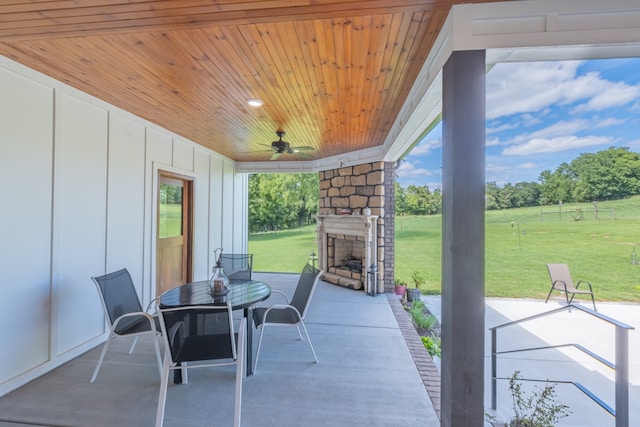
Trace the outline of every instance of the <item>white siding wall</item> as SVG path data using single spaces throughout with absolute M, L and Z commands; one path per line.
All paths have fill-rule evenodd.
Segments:
M 211 151 L 136 117 L 0 56 L 0 176 L 3 183 L 0 207 L 0 272 L 0 298 L 3 302 L 0 321 L 4 328 L 2 348 L 12 351 L 0 351 L 0 396 L 49 371 L 104 341 L 105 330 L 99 298 L 90 277 L 125 267 L 131 272 L 144 306 L 155 295 L 155 242 L 156 174 L 161 168 L 193 177 L 195 198 L 194 229 L 194 279 L 206 278 L 211 268 L 213 249 L 222 246 L 226 251 L 247 249 L 247 217 L 236 213 L 245 210 L 247 175 L 236 175 L 233 163 Z M 224 226 L 222 220 L 234 222 Z

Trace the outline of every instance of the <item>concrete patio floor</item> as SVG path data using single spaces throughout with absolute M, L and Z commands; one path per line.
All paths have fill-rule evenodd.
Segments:
M 416 338 L 408 317 L 394 295 L 367 296 L 363 293 L 320 282 L 311 304 L 306 323 L 320 363 L 315 364 L 307 345 L 299 341 L 294 328 L 272 328 L 267 330 L 256 374 L 244 380 L 242 415 L 242 424 L 248 426 L 438 426 L 439 394 L 437 371 Z M 154 426 L 159 380 L 150 342 L 141 339 L 132 355 L 127 354 L 129 340 L 117 340 L 112 344 L 95 384 L 88 383 L 101 347 L 96 348 L 0 399 L 0 427 L 35 426 Z M 232 424 L 234 371 L 225 367 L 190 371 L 189 385 L 170 385 L 165 420 L 165 426 L 223 426 Z M 499 376 L 508 376 L 518 368 L 526 378 L 571 379 L 580 381 L 613 406 L 614 378 L 611 372 L 572 350 L 546 350 L 502 356 L 498 364 Z M 571 311 L 499 332 L 499 348 L 527 347 L 565 342 L 578 342 L 612 360 L 613 336 L 612 328 L 586 318 L 583 313 Z M 560 307 L 559 301 L 486 299 L 485 406 L 490 407 L 490 327 Z M 558 385 L 558 399 L 569 406 L 572 414 L 558 426 L 614 426 L 616 421 L 571 385 Z M 640 333 L 634 330 L 629 333 L 630 355 L 630 427 L 640 424 Z M 598 303 L 600 312 L 635 327 L 640 326 L 640 304 Z M 291 294 L 297 280 L 296 274 L 255 273 L 255 277 Z M 511 404 L 506 381 L 498 381 L 498 415 L 510 414 Z M 437 318 L 440 313 L 440 297 L 422 297 Z
M 307 344 L 299 341 L 295 328 L 267 328 L 256 374 L 245 379 L 243 387 L 242 422 L 243 426 L 439 426 L 437 416 L 385 295 L 372 297 L 360 292 L 320 282 L 310 306 L 306 324 L 320 363 L 315 364 Z M 33 425 L 48 426 L 154 426 L 159 386 L 159 378 L 150 342 L 141 339 L 132 355 L 127 354 L 129 341 L 122 339 L 112 343 L 95 383 L 90 384 L 89 380 L 101 347 L 92 350 L 0 399 L 0 426 Z M 188 385 L 171 385 L 168 391 L 164 426 L 231 426 L 233 417 L 234 371 L 223 367 L 190 371 Z M 255 273 L 254 277 L 292 295 L 298 275 Z M 257 347 L 258 334 L 254 335 L 254 347 Z

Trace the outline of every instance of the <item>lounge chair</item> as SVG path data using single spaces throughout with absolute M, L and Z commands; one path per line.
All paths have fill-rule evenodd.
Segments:
M 550 295 L 554 290 L 564 292 L 567 304 L 571 304 L 576 294 L 590 295 L 593 305 L 594 311 L 597 311 L 591 283 L 581 280 L 574 286 L 574 284 L 567 264 L 556 264 L 548 263 L 547 266 L 552 284 L 545 303 L 548 302 Z M 583 289 L 578 289 L 582 283 L 588 286 L 588 290 L 583 287 Z

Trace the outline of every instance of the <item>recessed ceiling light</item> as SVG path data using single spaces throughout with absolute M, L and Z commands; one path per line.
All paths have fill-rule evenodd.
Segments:
M 247 100 L 247 104 L 253 107 L 259 107 L 263 105 L 263 101 L 260 99 L 254 98 L 252 98 Z

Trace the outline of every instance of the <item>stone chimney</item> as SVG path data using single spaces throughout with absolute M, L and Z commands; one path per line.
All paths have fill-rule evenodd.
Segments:
M 320 174 L 319 215 L 364 215 L 377 216 L 376 249 L 376 255 L 378 271 L 378 281 L 386 293 L 394 290 L 394 249 L 395 193 L 395 163 L 376 162 L 365 164 L 323 171 Z M 368 266 L 363 266 L 363 280 L 365 280 Z M 323 253 L 327 254 L 327 248 L 319 248 L 319 254 Z M 318 238 L 319 244 L 324 240 Z

